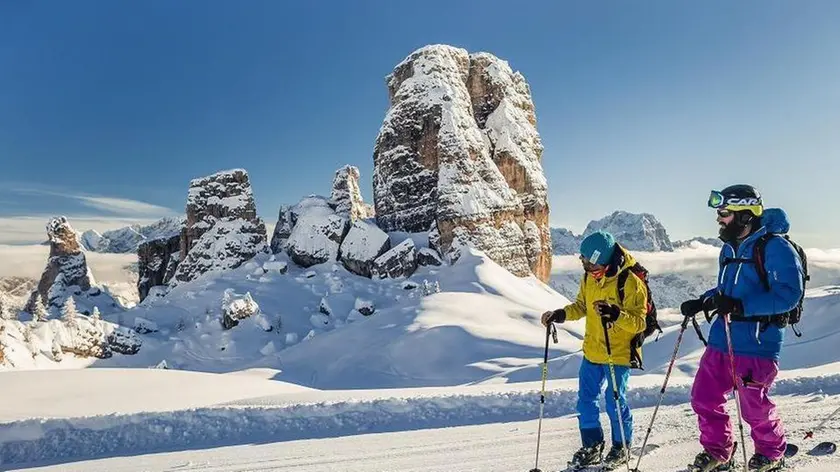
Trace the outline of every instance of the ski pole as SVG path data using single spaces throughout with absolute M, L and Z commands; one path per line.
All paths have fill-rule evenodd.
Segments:
M 549 322 L 546 328 L 546 333 L 544 357 L 542 368 L 542 383 L 540 399 L 539 419 L 538 421 L 537 442 L 535 464 L 535 468 L 529 472 L 543 472 L 538 468 L 539 456 L 539 451 L 541 439 L 541 424 L 544 412 L 545 396 L 545 388 L 548 370 L 548 359 L 549 337 L 553 338 L 555 344 L 558 342 L 556 330 L 553 323 Z
M 819 430 L 832 418 L 839 412 L 840 412 L 840 408 L 838 408 L 829 415 L 813 430 L 807 431 L 803 439 L 808 439 L 813 438 L 814 432 L 815 430 Z
M 704 347 L 708 347 L 708 343 L 707 341 L 704 337 L 696 319 L 696 316 L 692 316 L 691 319 L 695 332 L 702 343 L 703 343 Z
M 625 455 L 625 464 L 628 472 L 630 472 L 629 459 L 629 451 L 624 430 L 623 419 L 621 415 L 620 400 L 616 378 L 613 358 L 612 357 L 609 337 L 607 323 L 606 321 L 602 321 L 608 358 L 608 364 L 612 381 L 614 402 L 615 402 L 617 418 L 623 447 Z
M 640 463 L 645 452 L 645 448 L 655 420 L 658 410 L 661 405 L 671 372 L 676 359 L 683 336 L 688 326 L 689 319 L 687 316 L 682 323 L 675 346 L 665 377 L 659 396 L 657 404 L 654 410 L 642 444 L 638 459 L 633 472 L 639 472 Z M 694 322 L 696 327 L 696 321 L 693 316 L 691 318 Z
M 734 357 L 730 328 L 730 313 L 725 313 L 723 317 L 730 361 L 735 401 L 738 417 L 738 424 L 740 432 L 741 444 L 745 444 L 743 423 L 741 413 L 740 398 L 737 380 Z M 743 468 L 744 472 L 748 472 L 748 466 L 746 448 L 742 446 L 742 449 L 744 460 Z

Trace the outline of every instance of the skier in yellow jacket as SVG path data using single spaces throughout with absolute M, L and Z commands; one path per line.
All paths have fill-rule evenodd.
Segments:
M 606 405 L 611 424 L 611 448 L 602 464 L 608 471 L 623 463 L 629 456 L 628 448 L 632 442 L 633 417 L 626 401 L 626 393 L 631 367 L 635 361 L 641 363 L 641 351 L 630 347 L 633 339 L 645 330 L 648 298 L 645 283 L 629 269 L 636 263 L 632 256 L 616 242 L 610 233 L 599 231 L 588 236 L 581 242 L 580 257 L 585 272 L 575 302 L 560 309 L 546 312 L 541 316 L 543 325 L 586 319 L 582 361 L 579 373 L 579 387 L 577 407 L 582 447 L 574 455 L 569 465 L 577 469 L 602 462 L 604 437 L 599 418 L 599 396 L 606 380 L 609 393 L 613 391 L 613 382 L 609 367 L 605 331 L 609 331 L 609 339 L 621 413 L 621 423 L 612 393 L 606 395 Z M 624 279 L 624 298 L 619 297 L 619 279 Z

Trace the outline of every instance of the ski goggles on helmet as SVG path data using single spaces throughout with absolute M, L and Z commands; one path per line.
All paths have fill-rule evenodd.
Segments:
M 733 197 L 727 198 L 722 192 L 713 190 L 711 192 L 707 203 L 709 207 L 719 210 L 727 210 L 731 212 L 744 211 L 749 211 L 756 216 L 761 216 L 763 212 L 763 205 L 760 198 L 750 197 L 743 198 Z

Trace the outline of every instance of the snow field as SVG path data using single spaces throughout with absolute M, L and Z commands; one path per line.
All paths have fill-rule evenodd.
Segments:
M 46 419 L 34 418 L 0 424 L 0 454 L 5 464 L 42 463 L 58 463 L 91 458 L 211 448 L 254 443 L 269 443 L 381 433 L 532 420 L 538 415 L 539 384 L 528 384 L 476 387 L 445 387 L 423 393 L 423 389 L 293 393 L 278 396 L 236 400 L 227 404 L 168 411 L 157 411 Z M 840 374 L 782 379 L 774 387 L 773 395 L 798 395 L 817 394 L 816 398 L 840 393 Z M 545 407 L 545 418 L 555 418 L 574 414 L 577 397 L 575 381 L 559 381 L 560 385 L 550 384 Z M 650 376 L 628 392 L 628 401 L 634 409 L 655 406 L 659 394 L 661 378 Z M 689 401 L 690 379 L 678 379 L 666 390 L 663 405 L 679 405 Z M 645 426 L 637 422 L 635 428 L 637 436 Z
M 126 457 L 111 453 L 105 458 L 51 465 L 19 464 L 32 472 L 62 472 L 83 470 L 93 472 L 164 471 L 229 472 L 262 471 L 307 472 L 442 472 L 446 471 L 493 472 L 526 471 L 534 467 L 537 421 L 523 415 L 521 419 L 507 419 L 496 423 L 389 432 L 369 432 L 348 436 L 284 441 L 268 439 L 205 450 L 185 450 Z M 790 439 L 800 445 L 800 454 L 788 463 L 791 471 L 823 471 L 840 470 L 840 454 L 821 458 L 809 456 L 807 452 L 819 441 L 835 438 L 840 426 L 840 417 L 830 421 L 823 430 L 817 431 L 813 440 L 802 441 L 802 432 L 814 427 L 840 404 L 839 398 L 803 394 L 774 396 Z M 688 404 L 660 408 L 649 442 L 662 446 L 643 457 L 640 468 L 644 472 L 671 472 L 683 469 L 700 449 L 695 416 Z M 565 468 L 565 463 L 579 446 L 577 418 L 567 415 L 555 415 L 543 420 L 539 467 L 545 472 L 555 472 Z M 634 403 L 635 447 L 640 447 L 653 410 Z M 602 426 L 609 431 L 606 415 L 601 413 Z M 731 400 L 727 410 L 734 416 L 734 405 Z M 753 451 L 748 437 L 748 457 Z M 745 424 L 745 434 L 749 436 L 749 426 Z

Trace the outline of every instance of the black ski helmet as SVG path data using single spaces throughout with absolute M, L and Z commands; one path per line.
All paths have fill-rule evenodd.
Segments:
M 763 201 L 760 193 L 755 187 L 745 184 L 738 184 L 729 186 L 718 192 L 713 190 L 709 200 L 709 206 L 718 209 L 724 209 L 729 210 L 735 213 L 737 222 L 742 225 L 746 225 L 752 222 L 754 218 L 759 218 L 763 212 Z

